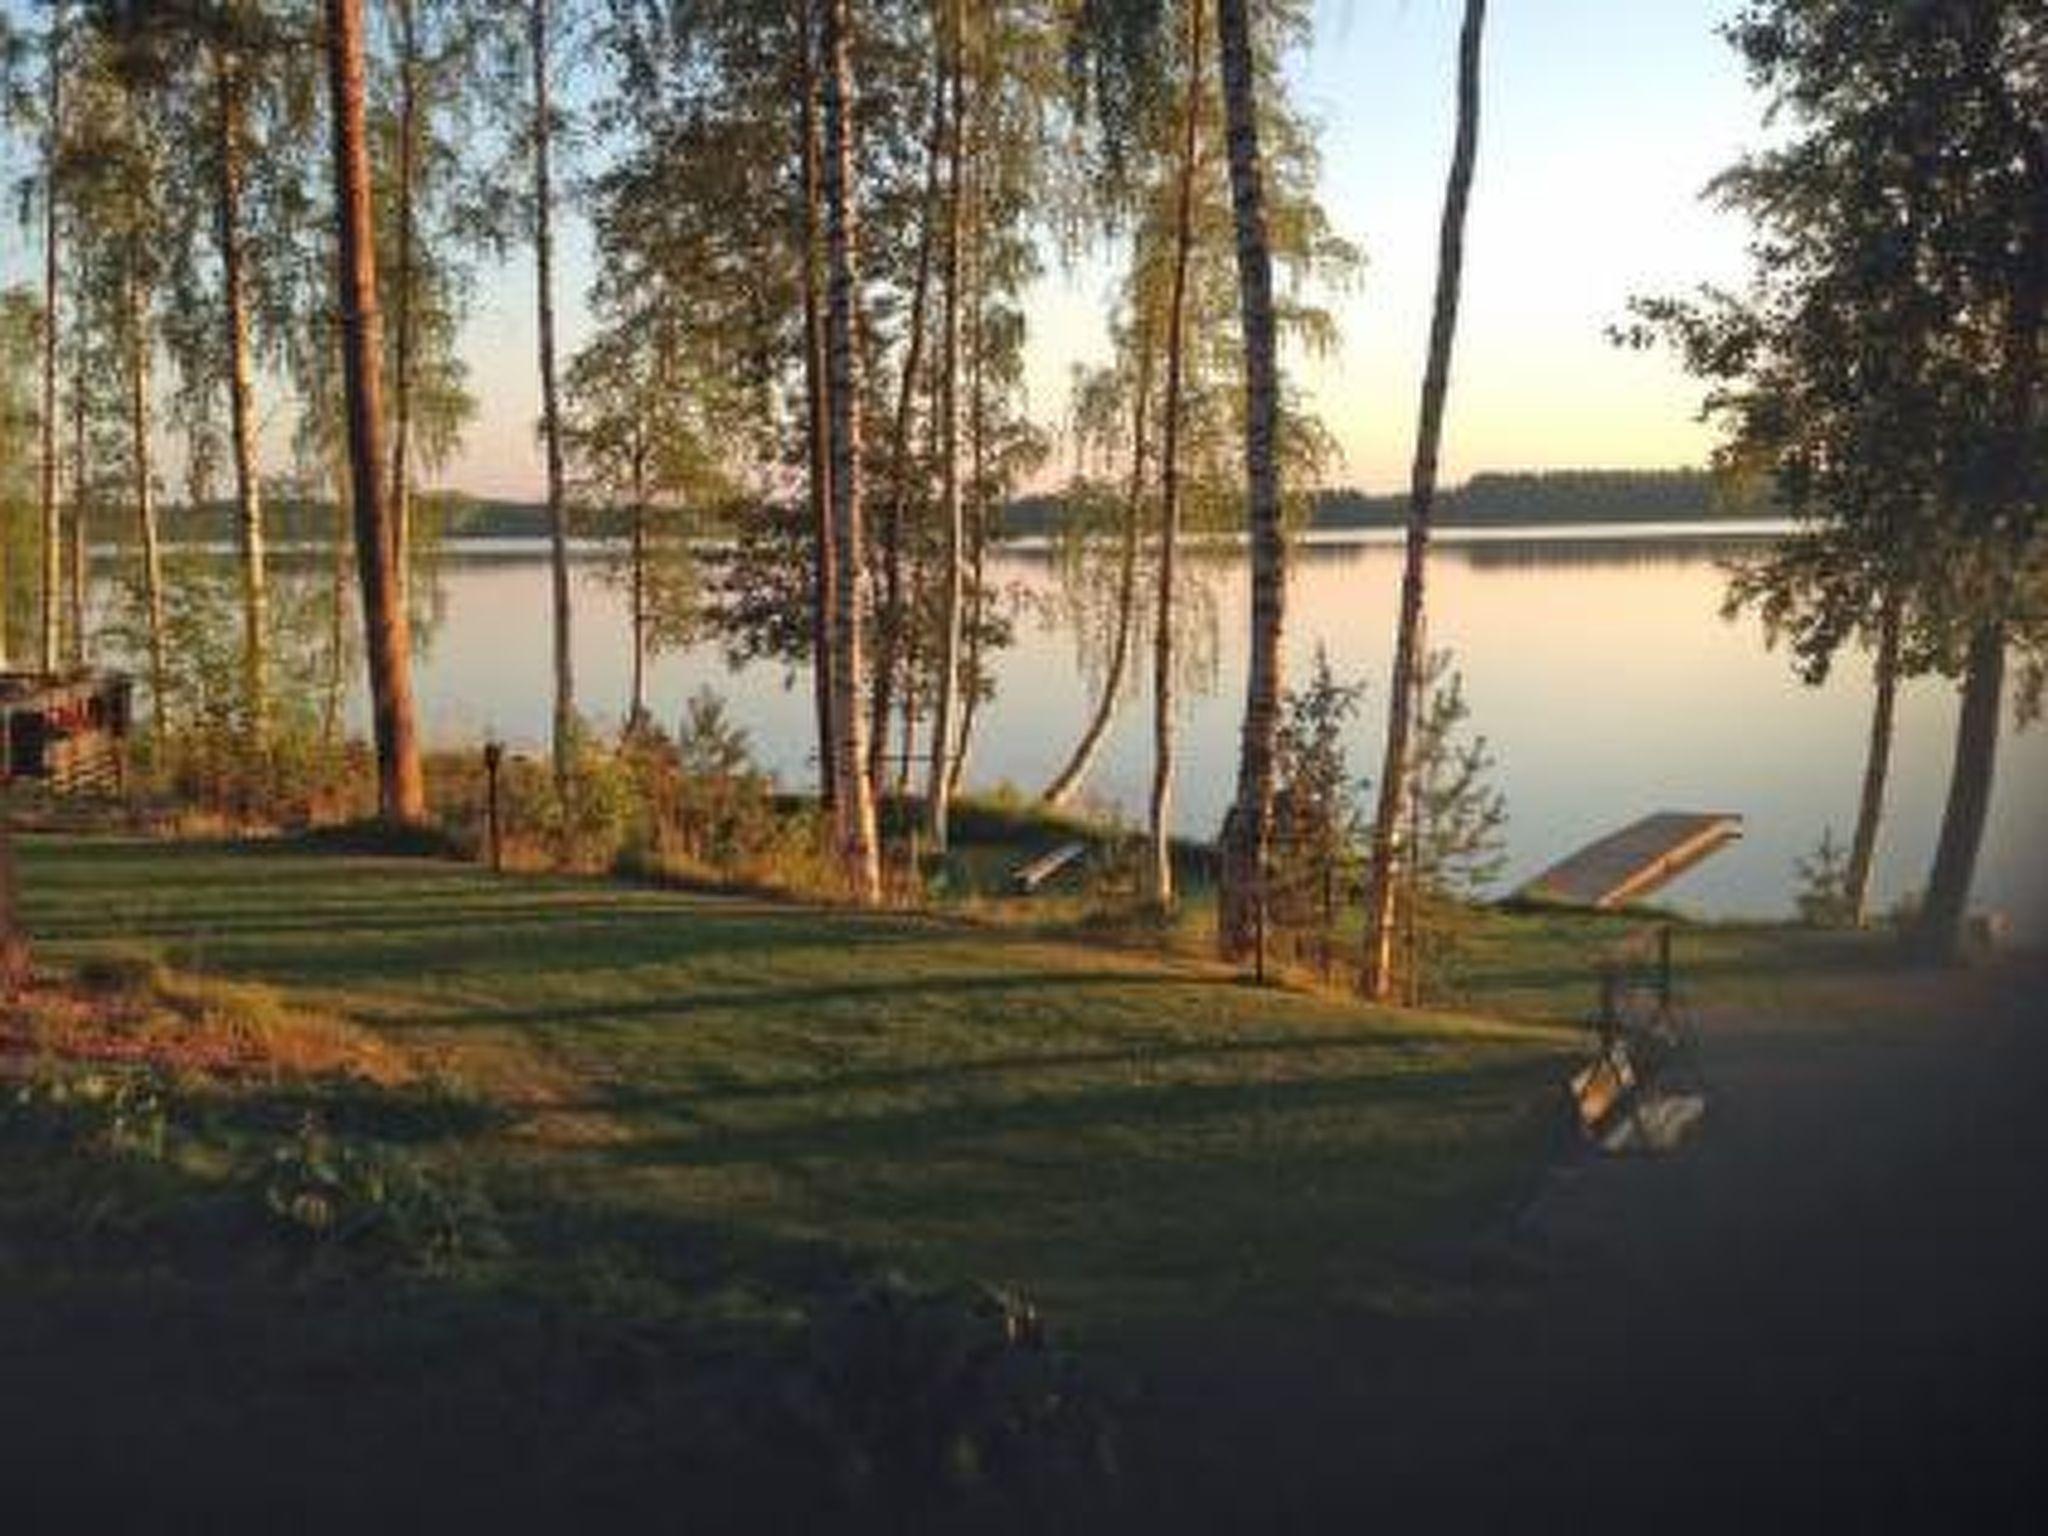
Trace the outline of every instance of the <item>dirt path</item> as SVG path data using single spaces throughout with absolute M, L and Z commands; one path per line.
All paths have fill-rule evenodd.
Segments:
M 1883 976 L 1795 989 L 1782 1010 L 1710 1013 L 1700 1021 L 1714 1102 L 1706 1136 L 1668 1160 L 1591 1162 L 1550 1178 L 1515 1239 L 1461 1257 L 1477 1294 L 1507 1298 L 1430 1321 L 1361 1316 L 1305 1325 L 1258 1361 L 1192 1363 L 1166 1397 L 1203 1423 L 1211 1454 L 1191 1456 L 1158 1518 L 1206 1529 L 1856 1529 L 2040 1529 L 2048 1515 L 2048 969 L 2033 964 L 1965 977 Z

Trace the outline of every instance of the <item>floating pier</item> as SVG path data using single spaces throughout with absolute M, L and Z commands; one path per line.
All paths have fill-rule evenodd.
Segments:
M 1730 813 L 1664 812 L 1655 813 L 1597 840 L 1555 864 L 1522 886 L 1516 894 L 1529 900 L 1602 909 L 1616 908 L 1649 895 L 1743 835 L 1741 816 Z

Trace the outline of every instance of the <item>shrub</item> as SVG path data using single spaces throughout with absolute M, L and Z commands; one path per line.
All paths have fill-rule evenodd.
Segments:
M 0 1139 L 21 1148 L 98 1154 L 160 1162 L 165 1154 L 168 1119 L 165 1087 L 151 1074 L 109 1073 L 44 1073 L 9 1085 L 0 1095 Z
M 881 1504 L 900 1515 L 949 1504 L 1016 1513 L 1074 1501 L 1115 1470 L 1109 1395 L 1085 1377 L 1074 1359 L 1052 1348 L 1044 1321 L 1030 1304 L 1011 1293 L 981 1284 L 922 1289 L 892 1274 L 852 1287 L 818 1307 L 813 1316 L 805 1372 L 790 1397 L 798 1428 L 827 1459 L 841 1487 L 856 1501 Z
M 1307 688 L 1286 693 L 1277 744 L 1279 770 L 1266 898 L 1269 930 L 1283 952 L 1314 963 L 1327 975 L 1333 962 L 1338 925 L 1354 895 L 1364 861 L 1366 830 L 1362 799 L 1366 781 L 1353 775 L 1344 738 L 1362 702 L 1363 685 L 1338 682 L 1322 646 L 1318 646 Z
M 1794 903 L 1802 922 L 1812 927 L 1840 927 L 1853 925 L 1854 913 L 1848 890 L 1847 851 L 1835 841 L 1831 827 L 1826 827 L 1813 852 L 1794 861 L 1798 884 Z
M 1415 797 L 1409 820 L 1414 837 L 1405 909 L 1399 914 L 1409 958 L 1402 968 L 1409 1002 L 1439 994 L 1453 977 L 1470 938 L 1472 907 L 1505 867 L 1507 801 L 1491 781 L 1496 762 L 1485 736 L 1465 737 L 1470 712 L 1451 652 L 1438 650 L 1429 657 L 1424 677 L 1426 699 L 1413 736 Z
M 503 1247 L 494 1209 L 478 1189 L 431 1173 L 417 1160 L 373 1144 L 333 1139 L 310 1114 L 296 1135 L 275 1148 L 257 1172 L 261 1203 L 279 1232 L 317 1254 L 337 1254 L 372 1262 L 440 1268 L 460 1260 L 497 1252 Z

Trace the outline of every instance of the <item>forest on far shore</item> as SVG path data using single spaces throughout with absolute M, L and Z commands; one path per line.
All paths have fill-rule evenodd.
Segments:
M 1767 487 L 1746 493 L 1702 468 L 1660 470 L 1568 470 L 1477 473 L 1462 485 L 1438 491 L 1431 521 L 1440 526 L 1533 526 L 1588 523 L 1654 523 L 1692 521 L 1725 516 L 1768 516 L 1774 511 Z M 1408 513 L 1407 493 L 1373 494 L 1354 488 L 1327 488 L 1312 493 L 1309 530 L 1401 528 Z M 1002 512 L 1001 533 L 1009 537 L 1048 535 L 1063 529 L 1069 504 L 1059 496 L 1013 499 Z
M 1703 469 L 1575 470 L 1486 472 L 1439 494 L 1435 521 L 1444 526 L 1534 526 L 1588 523 L 1658 523 L 1773 514 L 1767 487 L 1747 494 Z M 546 502 L 479 497 L 452 491 L 427 494 L 425 512 L 444 539 L 544 539 L 550 534 Z M 1354 488 L 1331 488 L 1314 492 L 1309 527 L 1314 530 L 1398 528 L 1407 512 L 1404 493 L 1373 494 Z M 1050 537 L 1068 527 L 1071 503 L 1060 495 L 1025 495 L 1010 500 L 1000 512 L 998 538 Z M 165 533 L 172 542 L 228 543 L 235 537 L 234 504 L 225 500 L 199 507 L 170 507 L 164 511 Z M 272 503 L 273 526 L 285 541 L 322 541 L 331 536 L 336 514 L 328 501 L 279 496 Z M 575 518 L 581 532 L 601 536 L 616 534 L 624 514 L 583 507 Z M 716 514 L 707 512 L 706 523 L 716 527 Z M 109 529 L 117 540 L 127 529 Z

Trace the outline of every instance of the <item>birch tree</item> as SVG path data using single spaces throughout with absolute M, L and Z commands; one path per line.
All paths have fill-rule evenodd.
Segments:
M 1203 43 L 1206 33 L 1203 0 L 1188 0 L 1181 138 L 1175 181 L 1171 268 L 1166 316 L 1166 383 L 1162 430 L 1161 487 L 1157 604 L 1153 655 L 1154 759 L 1148 812 L 1152 898 L 1162 909 L 1171 907 L 1175 898 L 1171 827 L 1175 710 L 1173 650 L 1181 511 L 1181 434 L 1183 415 L 1189 268 L 1194 240 L 1195 195 L 1204 91 Z
M 960 464 L 960 391 L 962 276 L 964 218 L 962 173 L 968 108 L 967 15 L 961 0 L 947 0 L 943 27 L 936 29 L 945 48 L 944 71 L 950 82 L 951 111 L 947 129 L 945 291 L 940 376 L 941 406 L 940 463 L 943 542 L 937 682 L 926 796 L 928 831 L 934 851 L 946 851 L 958 721 L 954 718 L 960 690 L 960 656 L 964 587 L 964 540 Z
M 1286 588 L 1285 539 L 1281 523 L 1278 352 L 1266 195 L 1266 169 L 1260 143 L 1252 33 L 1247 0 L 1217 0 L 1217 20 L 1239 275 L 1245 375 L 1245 464 L 1251 571 L 1250 643 L 1235 800 L 1223 840 L 1218 904 L 1220 949 L 1228 957 L 1242 956 L 1254 946 L 1268 863 L 1283 675 L 1282 647 Z
M 855 313 L 858 272 L 858 215 L 854 160 L 856 146 L 850 0 L 823 0 L 822 30 L 824 146 L 822 183 L 828 259 L 826 301 L 827 385 L 832 503 L 832 561 L 835 574 L 830 615 L 832 694 L 834 813 L 841 861 L 851 894 L 863 904 L 880 900 L 880 871 L 875 808 L 866 768 L 860 579 L 863 543 L 861 375 Z
M 553 219 L 554 195 L 552 158 L 555 130 L 551 75 L 553 34 L 551 0 L 529 0 L 529 47 L 532 76 L 532 206 L 535 259 L 541 423 L 549 520 L 554 704 L 552 734 L 554 772 L 558 791 L 565 788 L 572 770 L 576 727 L 565 466 L 556 362 Z
M 1437 472 L 1462 276 L 1465 224 L 1477 153 L 1485 0 L 1466 0 L 1458 47 L 1456 129 L 1440 229 L 1436 286 L 1411 479 L 1400 603 L 1389 692 L 1387 728 L 1368 868 L 1361 991 L 1377 1001 L 1393 997 L 1395 917 L 1401 817 L 1414 791 L 1411 735 L 1426 685 L 1425 594 Z

